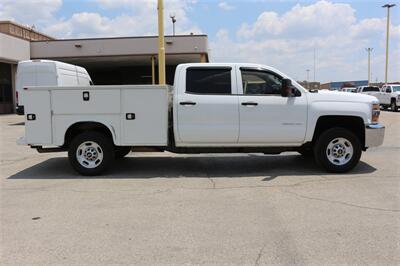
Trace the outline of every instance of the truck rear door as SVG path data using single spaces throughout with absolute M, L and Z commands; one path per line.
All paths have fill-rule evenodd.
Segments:
M 178 140 L 185 145 L 201 145 L 208 146 L 226 144 L 236 144 L 238 140 L 239 130 L 239 115 L 237 89 L 234 68 L 230 67 L 201 66 L 197 67 L 187 67 L 186 74 L 180 77 L 176 106 L 177 112 L 177 118 Z

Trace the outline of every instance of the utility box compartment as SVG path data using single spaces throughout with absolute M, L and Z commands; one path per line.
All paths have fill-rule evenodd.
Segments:
M 26 143 L 37 146 L 60 146 L 64 144 L 66 131 L 76 123 L 98 123 L 107 127 L 114 138 L 115 145 L 136 146 L 168 146 L 168 127 L 169 87 L 154 85 L 125 85 L 123 86 L 98 86 L 76 87 L 28 87 L 26 102 Z
M 121 89 L 121 107 L 122 143 L 126 145 L 155 146 L 166 146 L 168 142 L 168 87 L 164 86 L 136 86 L 132 88 Z
M 44 90 L 37 91 L 29 90 L 24 91 L 26 96 L 25 115 L 25 139 L 27 143 L 38 145 L 50 145 L 52 142 L 52 135 L 51 114 L 50 91 Z
M 99 86 L 91 86 L 93 87 L 71 88 L 66 87 L 57 89 L 52 91 L 52 106 L 54 115 L 61 114 L 116 114 L 120 113 L 120 90 L 115 88 L 106 88 L 109 86 L 104 86 L 100 90 Z

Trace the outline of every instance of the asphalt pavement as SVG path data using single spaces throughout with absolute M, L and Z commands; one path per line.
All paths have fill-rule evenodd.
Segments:
M 287 153 L 275 156 L 257 154 L 175 155 L 168 153 L 144 153 L 132 154 L 116 163 L 113 170 L 101 177 L 83 177 L 76 174 L 70 167 L 65 153 L 40 154 L 28 147 L 16 145 L 15 140 L 24 134 L 23 118 L 15 115 L 0 115 L 0 154 L 1 158 L 0 191 L 1 265 L 94 264 L 137 264 L 141 265 L 166 264 L 238 265 L 291 264 L 365 264 L 400 265 L 400 113 L 382 112 L 381 121 L 387 128 L 383 146 L 371 149 L 362 155 L 361 162 L 352 172 L 345 174 L 329 174 L 318 168 L 311 159 L 306 159 L 296 153 Z

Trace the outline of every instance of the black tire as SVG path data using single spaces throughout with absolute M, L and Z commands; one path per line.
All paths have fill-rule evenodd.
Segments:
M 391 102 L 391 110 L 392 112 L 396 112 L 398 108 L 396 104 L 396 102 L 397 101 L 393 100 Z
M 319 137 L 315 144 L 314 149 L 314 156 L 317 163 L 319 165 L 329 172 L 340 173 L 348 172 L 356 166 L 360 160 L 361 154 L 362 149 L 360 141 L 355 134 L 348 130 L 343 128 L 332 128 L 323 132 Z M 341 165 L 335 164 L 329 160 L 328 155 L 328 145 L 337 138 L 342 138 L 348 141 L 351 145 L 353 149 L 352 155 L 347 162 Z
M 123 158 L 130 153 L 131 149 L 131 147 L 129 146 L 116 146 L 115 149 L 115 158 L 117 159 L 121 159 Z
M 75 170 L 82 175 L 89 176 L 99 175 L 103 173 L 107 170 L 114 160 L 114 148 L 112 140 L 107 136 L 99 132 L 93 131 L 88 131 L 75 136 L 69 146 L 68 155 L 70 163 Z M 85 143 L 86 141 L 88 144 L 92 143 L 92 145 L 98 145 L 94 152 L 98 153 L 98 159 L 102 154 L 102 160 L 98 162 L 93 160 L 86 160 L 86 163 L 90 162 L 94 164 L 93 168 L 84 167 L 78 160 L 78 148 L 82 154 L 82 148 L 79 147 Z M 81 154 L 80 158 L 85 157 Z

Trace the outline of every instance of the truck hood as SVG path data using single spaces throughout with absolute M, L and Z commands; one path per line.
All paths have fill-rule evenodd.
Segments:
M 376 97 L 364 94 L 358 93 L 341 92 L 324 90 L 319 90 L 318 93 L 309 93 L 309 99 L 312 101 L 336 102 L 350 102 L 365 103 L 369 103 L 378 102 L 378 99 Z

